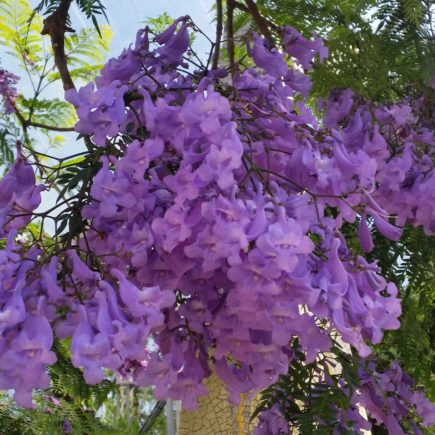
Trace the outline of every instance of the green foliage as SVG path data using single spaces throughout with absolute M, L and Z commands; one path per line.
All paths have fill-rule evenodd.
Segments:
M 32 11 L 28 0 L 20 0 L 12 2 L 7 0 L 0 0 L 0 40 L 9 50 L 10 54 L 19 60 L 23 68 L 29 75 L 47 81 L 39 87 L 43 87 L 59 79 L 59 74 L 55 71 L 54 62 L 51 46 L 41 34 L 42 26 L 42 17 L 37 14 L 34 15 L 30 23 L 28 21 Z M 82 78 L 88 80 L 92 79 L 98 70 L 102 68 L 106 54 L 109 49 L 112 37 L 112 32 L 110 26 L 101 26 L 97 29 L 84 28 L 65 37 L 65 49 L 72 78 Z M 59 2 L 50 2 L 54 4 Z
M 49 99 L 43 99 L 41 98 L 36 100 L 32 99 L 29 100 L 22 96 L 20 96 L 16 102 L 16 106 L 25 117 L 27 120 L 30 116 L 32 120 L 31 121 L 59 127 L 71 127 L 77 120 L 75 109 L 71 104 L 57 98 Z
M 101 28 L 98 23 L 98 16 L 103 15 L 106 19 L 108 21 L 106 13 L 106 8 L 101 0 L 76 0 L 76 3 L 79 9 L 86 17 L 86 18 L 91 20 L 97 32 L 102 36 Z M 60 0 L 41 0 L 28 17 L 28 22 L 31 23 L 34 18 L 36 14 L 44 13 L 44 15 L 49 15 L 55 11 L 60 4 Z M 69 24 L 69 17 L 68 22 Z
M 167 27 L 173 23 L 174 19 L 170 15 L 165 12 L 164 13 L 155 18 L 149 17 L 147 17 L 145 22 L 150 28 L 152 32 L 157 34 L 163 32 Z
M 84 28 L 77 32 L 70 35 L 65 38 L 65 44 L 66 54 L 71 75 L 74 78 L 80 78 L 88 81 L 92 80 L 102 67 L 106 56 L 109 50 L 113 32 L 109 26 L 100 26 L 98 33 L 96 29 Z M 49 80 L 55 80 L 59 78 L 58 72 L 56 72 L 49 76 Z
M 262 392 L 260 402 L 251 419 L 274 404 L 278 404 L 291 428 L 301 434 L 331 434 L 336 420 L 336 408 L 346 409 L 350 406 L 349 395 L 343 387 L 344 384 L 350 391 L 358 385 L 358 361 L 336 341 L 330 353 L 321 355 L 318 361 L 307 364 L 304 360 L 304 354 L 296 352 L 296 358 L 291 361 L 287 375 L 279 377 L 278 382 Z M 335 370 L 338 363 L 342 370 Z M 352 434 L 351 427 L 349 427 L 349 432 L 339 432 Z M 294 348 L 297 349 L 297 341 Z
M 326 39 L 330 54 L 327 60 L 322 64 L 318 64 L 313 74 L 313 96 L 327 96 L 333 88 L 351 88 L 361 95 L 375 101 L 396 100 L 415 91 L 419 92 L 428 84 L 435 71 L 435 44 L 431 28 L 431 16 L 432 12 L 429 1 L 419 0 L 348 0 L 340 2 L 333 0 L 259 0 L 258 4 L 263 14 L 278 25 L 290 24 L 302 31 L 306 37 L 310 37 L 313 31 Z
M 9 115 L 3 114 L 0 118 L 0 174 L 5 170 L 10 167 L 13 161 L 15 155 L 14 151 L 15 149 L 16 141 L 21 138 L 20 130 L 13 121 L 12 117 Z
M 77 409 L 67 401 L 60 399 L 54 404 L 43 395 L 39 393 L 35 395 L 36 408 L 33 410 L 24 409 L 16 407 L 11 399 L 6 395 L 0 396 L 0 431 L 5 434 L 12 435 L 35 435 L 46 434 L 51 435 L 63 433 L 63 424 L 70 424 L 74 429 L 72 434 L 81 434 L 85 433 L 92 434 L 104 434 L 117 433 L 106 428 L 94 417 L 86 413 L 78 413 Z
M 34 123 L 56 127 L 71 128 L 77 120 L 75 110 L 72 105 L 60 99 L 43 99 L 44 91 L 52 84 L 60 81 L 60 76 L 55 67 L 52 49 L 48 39 L 40 35 L 43 25 L 41 16 L 32 11 L 28 0 L 11 1 L 7 0 L 0 0 L 0 41 L 8 51 L 8 53 L 19 61 L 22 71 L 26 75 L 34 91 L 31 97 L 20 95 L 16 102 L 16 108 L 20 112 L 22 119 L 16 118 L 14 122 L 10 116 L 0 115 L 0 166 L 11 161 L 11 144 L 13 137 L 12 132 L 20 123 L 27 122 L 30 126 Z M 72 79 L 92 80 L 102 67 L 112 39 L 112 32 L 109 26 L 101 26 L 97 29 L 91 28 L 85 28 L 65 37 L 65 49 Z M 41 132 L 47 133 L 49 145 L 57 146 L 63 142 L 63 136 L 56 134 L 48 134 L 48 130 L 40 129 Z M 24 135 L 22 140 L 28 147 L 32 149 L 32 141 L 28 131 L 23 131 Z M 51 5 L 55 7 L 58 2 L 44 1 L 45 6 Z M 99 3 L 83 1 L 81 3 L 84 9 L 86 3 Z M 92 12 L 93 7 L 89 6 L 88 13 Z M 8 122 L 8 127 L 3 127 L 4 122 Z
M 0 166 L 4 166 L 5 165 L 9 166 L 12 163 L 14 156 L 11 145 L 8 139 L 9 139 L 9 134 L 7 130 L 0 130 Z
M 69 424 L 73 430 L 73 434 L 113 434 L 118 433 L 108 424 L 103 424 L 100 419 L 96 416 L 96 412 L 108 397 L 109 393 L 114 392 L 118 389 L 116 384 L 108 380 L 94 386 L 87 385 L 83 378 L 82 372 L 71 365 L 67 343 L 56 342 L 53 350 L 56 352 L 58 359 L 57 363 L 49 368 L 52 381 L 51 387 L 43 392 L 39 391 L 34 395 L 35 409 L 31 410 L 16 407 L 9 394 L 0 394 L 0 433 L 13 435 L 36 434 L 55 434 L 62 433 L 63 424 Z
M 424 15 L 424 12 L 422 4 L 420 0 L 402 0 L 400 3 L 403 8 L 404 16 L 408 22 L 417 28 L 421 26 L 420 25 Z
M 18 0 L 14 1 L 4 0 L 0 0 L 0 42 L 9 49 L 9 53 L 18 59 L 24 69 L 28 71 L 37 70 L 34 72 L 39 72 L 41 67 L 39 64 L 44 57 L 48 56 L 48 51 L 45 46 L 41 33 L 42 27 L 42 18 L 36 15 L 30 26 L 27 22 L 32 10 L 27 0 Z

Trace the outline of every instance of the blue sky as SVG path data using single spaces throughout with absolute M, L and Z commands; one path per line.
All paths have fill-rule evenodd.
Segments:
M 213 38 L 214 30 L 212 22 L 213 18 L 213 13 L 212 8 L 214 0 L 161 0 L 157 1 L 153 0 L 104 0 L 104 3 L 109 21 L 114 33 L 112 44 L 111 56 L 117 55 L 134 40 L 136 32 L 144 23 L 148 17 L 154 18 L 166 12 L 174 18 L 185 15 L 190 15 L 197 26 L 206 33 Z M 89 25 L 81 15 L 76 5 L 74 4 L 71 11 L 71 15 L 74 25 L 77 27 Z M 209 49 L 205 41 L 198 38 L 196 48 L 203 53 Z

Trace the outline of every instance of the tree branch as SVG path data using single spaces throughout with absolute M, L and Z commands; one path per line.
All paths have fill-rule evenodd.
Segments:
M 242 3 L 236 0 L 234 0 L 233 3 L 235 8 L 236 8 L 246 13 L 249 13 L 249 9 Z
M 65 54 L 65 31 L 74 31 L 66 25 L 68 14 L 68 10 L 73 0 L 60 0 L 58 8 L 43 21 L 44 25 L 41 34 L 44 35 L 50 35 L 52 48 L 53 48 L 55 64 L 60 74 L 64 89 L 67 90 L 75 87 L 68 68 L 66 55 Z
M 220 52 L 220 48 L 222 36 L 223 23 L 223 13 L 222 0 L 216 0 L 217 13 L 216 34 L 216 38 L 214 48 L 213 58 L 212 69 L 216 69 L 218 68 Z
M 275 47 L 275 43 L 271 33 L 269 27 L 275 28 L 276 26 L 269 22 L 266 18 L 262 16 L 257 7 L 256 3 L 252 0 L 244 0 L 247 6 L 248 12 L 254 20 L 259 30 L 265 37 L 269 44 L 269 48 Z
M 45 130 L 61 132 L 71 132 L 75 131 L 74 127 L 61 127 L 53 126 L 42 123 L 31 121 L 27 122 L 27 126 L 45 129 Z
M 166 402 L 167 401 L 158 401 L 154 407 L 151 413 L 140 429 L 138 434 L 146 433 L 151 429 L 155 421 L 163 410 L 165 406 Z
M 60 75 L 63 84 L 64 90 L 75 89 L 75 86 L 69 71 L 65 51 L 65 31 L 74 32 L 74 30 L 67 26 L 68 13 L 72 0 L 60 0 L 58 8 L 49 16 L 43 21 L 44 25 L 41 34 L 44 35 L 50 35 L 52 48 L 54 53 L 55 63 Z M 85 135 L 84 139 L 86 147 L 91 153 L 93 146 L 91 139 L 89 135 Z
M 227 47 L 229 63 L 230 71 L 234 68 L 235 61 L 234 56 L 235 56 L 234 39 L 234 0 L 227 0 L 227 21 L 226 25 L 227 39 Z
M 18 119 L 23 129 L 27 129 L 27 127 L 32 127 L 41 128 L 46 130 L 62 132 L 70 132 L 75 131 L 74 127 L 61 127 L 49 125 L 43 123 L 31 121 L 30 119 L 26 119 L 23 115 L 18 109 L 15 104 L 13 104 L 14 112 Z

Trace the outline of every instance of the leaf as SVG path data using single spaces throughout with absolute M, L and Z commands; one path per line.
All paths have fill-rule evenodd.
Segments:
M 105 25 L 99 27 L 101 36 L 97 30 L 93 28 L 85 28 L 76 33 L 70 35 L 65 38 L 65 51 L 72 78 L 81 78 L 89 80 L 95 76 L 98 71 L 102 68 L 106 55 L 109 51 L 113 33 L 109 26 Z M 57 73 L 50 75 L 50 81 L 59 77 Z
M 424 14 L 422 3 L 420 0 L 402 0 L 402 4 L 406 19 L 416 27 L 419 27 Z
M 44 99 L 40 98 L 36 100 L 32 99 L 27 99 L 20 95 L 16 103 L 18 108 L 27 120 L 31 114 L 31 121 L 53 126 L 62 127 L 70 127 L 76 123 L 77 121 L 76 111 L 72 105 L 64 101 L 57 98 L 49 99 Z
M 14 159 L 14 154 L 12 150 L 12 146 L 9 140 L 9 132 L 6 130 L 0 130 L 0 166 L 4 166 L 9 167 L 12 163 Z
M 42 24 L 42 19 L 37 14 L 30 25 L 28 23 L 29 16 L 32 14 L 32 10 L 27 0 L 0 0 L 0 42 L 6 47 L 10 49 L 10 53 L 19 60 L 22 67 L 29 70 L 33 69 L 37 70 L 41 68 L 40 61 L 48 56 L 48 52 L 44 48 L 43 38 L 41 34 Z

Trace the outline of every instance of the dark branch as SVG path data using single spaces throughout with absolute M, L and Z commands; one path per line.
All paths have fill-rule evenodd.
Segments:
M 265 18 L 259 11 L 256 4 L 253 0 L 244 0 L 247 6 L 248 12 L 252 17 L 256 24 L 259 30 L 265 37 L 269 44 L 269 49 L 275 46 L 274 38 L 273 38 L 269 27 L 276 27 Z
M 152 427 L 155 421 L 158 417 L 164 408 L 166 403 L 165 401 L 158 401 L 151 412 L 151 413 L 140 429 L 138 433 L 147 433 Z
M 74 127 L 59 127 L 45 124 L 37 122 L 31 121 L 27 123 L 28 126 L 33 127 L 39 128 L 52 131 L 63 132 L 71 132 L 75 131 Z
M 67 26 L 68 10 L 73 0 L 61 0 L 57 9 L 43 21 L 44 25 L 41 34 L 44 35 L 50 35 L 52 48 L 53 48 L 55 64 L 60 74 L 64 89 L 67 90 L 75 87 L 68 68 L 64 45 L 65 45 L 65 32 L 74 30 Z
M 74 32 L 74 30 L 67 26 L 68 12 L 72 2 L 72 0 L 60 0 L 58 8 L 43 21 L 44 25 L 41 34 L 46 35 L 50 35 L 52 48 L 54 53 L 55 63 L 60 75 L 63 84 L 64 90 L 75 89 L 75 86 L 69 71 L 65 51 L 65 31 Z M 92 152 L 93 145 L 89 135 L 85 135 L 84 138 L 85 144 L 88 150 Z
M 227 21 L 226 25 L 227 37 L 227 47 L 229 63 L 230 71 L 234 68 L 235 61 L 234 56 L 235 56 L 234 39 L 234 0 L 227 0 Z
M 49 125 L 43 123 L 31 121 L 30 119 L 26 119 L 23 115 L 18 109 L 14 103 L 13 105 L 14 111 L 23 129 L 27 129 L 27 127 L 32 127 L 41 128 L 46 130 L 62 132 L 68 132 L 75 131 L 74 127 L 61 127 Z
M 249 13 L 249 9 L 242 3 L 236 0 L 234 0 L 233 5 L 234 3 L 234 7 L 244 12 Z
M 217 69 L 218 67 L 219 60 L 220 54 L 220 48 L 222 36 L 223 20 L 223 13 L 222 0 L 216 0 L 217 12 L 216 35 L 216 41 L 215 41 L 213 57 L 212 69 Z

